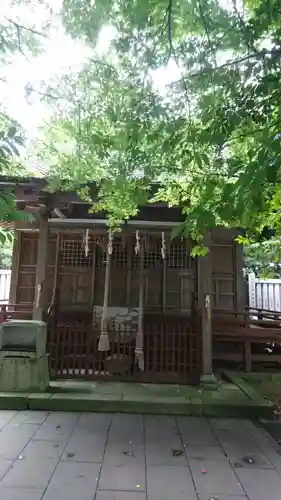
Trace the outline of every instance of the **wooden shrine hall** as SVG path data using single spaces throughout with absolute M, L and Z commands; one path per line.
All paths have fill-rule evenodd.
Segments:
M 207 378 L 212 376 L 212 316 L 219 312 L 224 316 L 244 309 L 243 248 L 235 242 L 236 232 L 218 228 L 206 234 L 206 243 L 210 249 L 208 256 L 192 259 L 190 241 L 184 238 L 171 239 L 171 229 L 183 220 L 179 208 L 169 208 L 163 204 L 151 204 L 140 208 L 138 216 L 121 225 L 121 231 L 112 235 L 108 231 L 105 214 L 88 214 L 89 206 L 80 200 L 75 193 L 59 192 L 52 194 L 46 191 L 46 182 L 40 179 L 11 180 L 1 178 L 0 188 L 2 192 L 10 188 L 14 190 L 18 208 L 34 214 L 32 220 L 15 224 L 16 236 L 14 245 L 10 299 L 7 312 L 11 317 L 41 319 L 48 322 L 48 346 L 51 376 L 56 378 L 137 380 L 147 382 L 197 382 L 202 375 Z

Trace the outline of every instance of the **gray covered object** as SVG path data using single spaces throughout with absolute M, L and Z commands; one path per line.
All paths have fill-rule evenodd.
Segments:
M 46 353 L 47 331 L 47 324 L 41 321 L 25 320 L 10 320 L 0 324 L 0 357 L 12 356 L 16 356 L 42 358 Z

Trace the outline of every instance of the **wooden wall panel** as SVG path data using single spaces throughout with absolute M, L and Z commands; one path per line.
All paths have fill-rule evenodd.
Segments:
M 215 309 L 229 311 L 236 310 L 237 301 L 236 292 L 236 286 L 237 272 L 241 272 L 237 268 L 236 262 L 235 241 L 235 232 L 227 229 L 217 229 L 212 231 L 211 242 L 211 261 L 212 283 L 212 308 Z
M 58 283 L 59 281 L 59 303 L 61 308 L 72 306 L 91 309 L 92 306 L 91 301 L 92 272 L 93 264 L 93 250 L 94 242 L 89 239 L 89 251 L 86 256 L 83 240 L 83 235 L 69 233 L 64 235 L 62 239 L 59 254 Z
M 20 256 L 19 271 L 18 285 L 17 296 L 17 303 L 21 304 L 25 304 L 32 305 L 34 300 L 35 285 L 36 277 L 37 250 L 38 246 L 38 237 L 37 233 L 31 233 L 27 232 L 22 234 L 21 252 Z
M 34 300 L 36 273 L 36 269 L 38 245 L 38 232 L 21 232 L 21 250 L 19 268 L 19 274 L 17 298 L 17 303 L 25 303 L 32 304 Z M 50 303 L 53 291 L 56 254 L 56 235 L 51 235 L 49 240 L 48 247 L 47 281 L 47 288 L 48 304 Z
M 128 265 L 129 261 L 128 256 L 128 245 L 120 239 L 113 241 L 113 251 L 111 257 L 110 277 L 109 290 L 109 305 L 116 306 L 126 306 L 127 296 L 127 281 Z
M 184 240 L 175 240 L 167 245 L 165 261 L 161 255 L 161 234 L 157 237 L 152 237 L 145 247 L 145 284 L 144 311 L 171 314 L 190 311 L 192 297 L 192 293 L 197 290 L 196 271 L 196 259 L 191 259 L 189 244 Z M 104 245 L 96 245 L 93 236 L 89 243 L 90 251 L 86 258 L 83 243 L 83 234 L 63 233 L 61 237 L 58 272 L 58 283 L 60 291 L 60 301 L 62 306 L 74 306 L 91 309 L 93 305 L 103 306 L 105 258 Z M 244 289 L 243 285 L 241 249 L 237 249 L 234 232 L 223 229 L 217 229 L 212 232 L 211 256 L 212 276 L 212 305 L 213 309 L 234 310 L 242 307 L 244 299 L 241 294 Z M 112 259 L 109 298 L 109 306 L 138 307 L 139 297 L 139 273 L 140 257 L 134 253 L 135 240 L 133 236 L 124 243 L 120 240 L 114 241 Z M 38 240 L 37 233 L 22 232 L 22 249 L 20 257 L 17 302 L 33 304 Z M 56 254 L 56 235 L 51 234 L 48 249 L 48 270 L 47 275 L 48 299 L 50 303 L 54 286 Z M 96 249 L 95 268 L 93 258 L 95 245 Z M 93 272 L 95 275 L 93 283 Z
M 179 308 L 181 304 L 181 286 L 182 282 L 179 273 L 178 273 L 171 269 L 167 269 L 167 274 L 166 297 L 166 306 L 167 310 L 171 310 Z
M 56 236 L 51 234 L 50 235 L 48 243 L 48 254 L 47 275 L 47 295 L 48 305 L 51 303 L 54 285 L 55 264 L 56 262 Z
M 22 246 L 22 233 L 19 231 L 15 231 L 14 238 L 13 246 L 12 265 L 12 271 L 10 289 L 9 298 L 9 302 L 12 304 L 17 304 L 18 294 L 19 272 L 20 268 L 21 244 Z
M 166 259 L 167 259 L 166 295 L 166 304 L 167 312 L 179 311 L 186 312 L 190 312 L 193 292 L 195 292 L 197 288 L 196 274 L 196 259 L 190 258 L 190 253 L 191 249 L 188 241 L 181 239 L 174 239 L 169 246 Z

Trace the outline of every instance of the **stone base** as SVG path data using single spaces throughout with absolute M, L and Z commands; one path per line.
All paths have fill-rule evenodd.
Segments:
M 23 358 L 12 357 L 0 358 L 0 392 L 8 392 L 31 391 L 42 392 L 46 390 L 49 384 L 49 373 L 47 356 L 46 355 L 38 359 Z
M 216 377 L 213 373 L 209 374 L 202 374 L 200 377 L 200 385 L 207 389 L 217 389 L 219 384 L 219 383 Z

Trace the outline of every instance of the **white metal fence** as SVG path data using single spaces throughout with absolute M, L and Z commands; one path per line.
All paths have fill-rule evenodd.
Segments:
M 273 279 L 263 280 L 256 278 L 254 273 L 250 273 L 248 277 L 249 297 L 249 306 L 251 307 L 264 309 L 277 311 L 281 311 L 281 279 Z
M 1 270 L 0 268 L 0 304 L 3 304 L 8 303 L 9 299 L 10 288 L 11 278 L 11 270 Z

